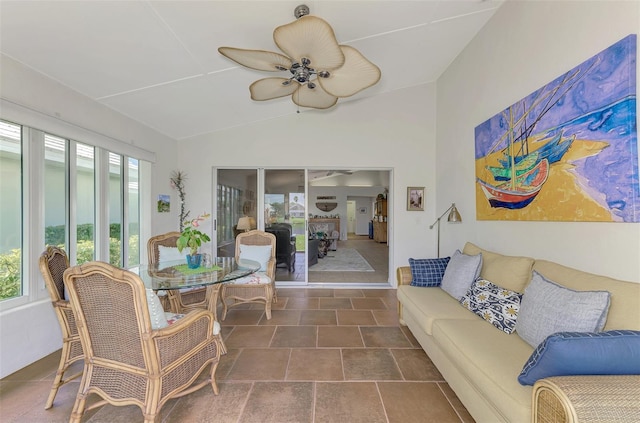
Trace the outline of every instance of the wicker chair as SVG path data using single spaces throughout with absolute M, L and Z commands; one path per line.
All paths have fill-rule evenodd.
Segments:
M 161 408 L 168 400 L 189 394 L 207 385 L 211 385 L 216 396 L 218 392 L 215 375 L 221 352 L 219 337 L 213 335 L 214 321 L 213 313 L 207 310 L 192 311 L 172 324 L 161 329 L 153 330 L 144 284 L 137 275 L 104 262 L 91 262 L 71 267 L 64 274 L 64 282 L 69 293 L 71 305 L 77 320 L 82 345 L 86 356 L 83 376 L 69 422 L 80 422 L 84 412 L 108 403 L 115 406 L 136 405 L 142 409 L 145 422 L 154 422 L 158 416 Z M 87 407 L 86 403 L 89 396 L 94 393 L 103 399 Z M 208 379 L 198 377 L 210 365 L 211 369 Z
M 239 260 L 241 255 L 240 253 L 241 245 L 251 245 L 255 246 L 260 245 L 270 245 L 271 249 L 270 258 L 267 263 L 266 270 L 264 272 L 257 272 L 260 278 L 269 277 L 269 283 L 247 283 L 247 279 L 253 279 L 252 275 L 232 282 L 222 284 L 221 291 L 221 297 L 223 305 L 223 313 L 222 320 L 225 319 L 229 307 L 247 303 L 257 303 L 265 305 L 265 311 L 267 319 L 271 319 L 271 308 L 272 302 L 277 302 L 277 295 L 275 287 L 276 247 L 276 238 L 273 234 L 257 230 L 250 230 L 252 231 L 240 233 L 236 238 L 235 259 Z
M 185 313 L 191 310 L 200 309 L 207 309 L 208 305 L 208 298 L 206 294 L 206 288 L 199 288 L 188 290 L 166 290 L 170 310 L 174 313 Z M 164 234 L 158 235 L 150 238 L 147 243 L 148 259 L 148 264 L 154 264 L 160 262 L 160 257 L 159 246 L 163 246 L 167 247 L 176 248 L 176 240 L 180 237 L 180 232 L 169 232 Z M 211 308 L 215 310 L 215 305 Z
M 83 360 L 84 356 L 74 315 L 69 302 L 64 297 L 64 290 L 63 273 L 69 266 L 69 261 L 65 251 L 57 247 L 49 246 L 41 255 L 39 261 L 39 267 L 52 302 L 53 307 L 61 327 L 62 335 L 62 352 L 58 368 L 45 408 L 48 409 L 52 407 L 59 387 L 82 375 L 82 372 L 77 372 L 66 379 L 62 378 L 70 365 L 79 360 Z

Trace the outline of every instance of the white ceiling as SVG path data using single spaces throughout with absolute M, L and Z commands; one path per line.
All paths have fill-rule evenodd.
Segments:
M 219 54 L 216 49 L 221 46 L 278 51 L 271 36 L 275 27 L 294 21 L 293 9 L 303 2 L 310 7 L 311 13 L 325 19 L 333 28 L 339 43 L 352 45 L 381 69 L 382 77 L 378 84 L 348 99 L 341 99 L 331 111 L 310 111 L 314 113 L 332 113 L 351 100 L 435 81 L 460 52 L 491 17 L 504 0 L 342 1 L 319 0 L 313 1 L 102 1 L 96 0 L 52 1 L 0 0 L 0 52 L 121 113 L 178 140 L 223 129 L 294 113 L 298 110 L 288 97 L 264 102 L 255 102 L 250 99 L 248 87 L 255 80 L 275 74 L 254 71 L 237 65 Z

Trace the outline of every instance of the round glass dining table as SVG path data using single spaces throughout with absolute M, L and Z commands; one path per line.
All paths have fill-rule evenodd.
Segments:
M 156 291 L 194 288 L 199 287 L 207 287 L 209 310 L 216 314 L 219 291 L 221 284 L 230 282 L 234 280 L 254 273 L 261 268 L 260 262 L 244 259 L 237 260 L 233 257 L 213 257 L 210 262 L 212 264 L 194 269 L 189 269 L 185 260 L 160 262 L 153 264 L 142 264 L 129 270 L 138 274 L 144 283 L 145 287 Z

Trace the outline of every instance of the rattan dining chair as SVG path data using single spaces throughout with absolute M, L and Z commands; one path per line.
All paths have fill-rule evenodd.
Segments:
M 214 394 L 218 394 L 215 373 L 221 354 L 219 337 L 213 335 L 214 317 L 209 310 L 195 310 L 162 329 L 153 329 L 144 283 L 136 274 L 103 262 L 89 262 L 81 265 L 70 267 L 64 274 L 64 282 L 69 293 L 71 305 L 77 319 L 81 342 L 86 355 L 83 375 L 70 419 L 70 423 L 79 422 L 86 411 L 108 403 L 115 406 L 135 405 L 141 408 L 145 422 L 155 422 L 163 405 L 169 400 L 189 394 L 207 385 L 212 386 Z M 103 399 L 87 407 L 87 399 L 92 394 L 96 394 Z M 209 367 L 211 372 L 205 380 L 198 376 Z
M 54 310 L 59 322 L 62 334 L 62 348 L 60 360 L 49 396 L 45 405 L 45 410 L 52 407 L 59 387 L 82 375 L 81 371 L 64 378 L 65 373 L 71 365 L 77 361 L 83 360 L 84 356 L 74 315 L 71 307 L 64 294 L 63 272 L 69 267 L 69 260 L 65 251 L 57 247 L 49 246 L 41 255 L 39 261 L 39 267 L 51 299 Z
M 206 294 L 206 287 L 186 290 L 166 290 L 170 310 L 174 313 L 185 313 L 191 310 L 200 309 L 207 309 L 208 305 L 208 298 Z M 148 263 L 153 264 L 159 263 L 161 258 L 160 247 L 176 248 L 176 241 L 180 236 L 180 232 L 169 232 L 164 234 L 154 236 L 149 239 L 147 243 Z
M 250 230 L 252 231 L 240 233 L 236 238 L 235 245 L 235 258 L 238 262 L 243 258 L 255 259 L 242 254 L 242 246 L 271 246 L 270 251 L 264 264 L 264 269 L 251 275 L 226 283 L 222 284 L 221 291 L 221 297 L 223 305 L 223 310 L 222 321 L 226 318 L 228 308 L 242 304 L 251 303 L 265 304 L 265 312 L 267 319 L 271 319 L 271 311 L 272 303 L 277 301 L 277 295 L 275 287 L 276 247 L 276 238 L 273 234 L 258 230 Z

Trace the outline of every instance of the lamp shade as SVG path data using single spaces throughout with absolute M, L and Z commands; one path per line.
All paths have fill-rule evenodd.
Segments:
M 448 216 L 447 221 L 451 223 L 461 223 L 462 221 L 461 215 L 459 213 L 455 205 L 455 203 L 453 203 L 451 207 L 451 210 Z
M 247 231 L 251 229 L 251 221 L 249 217 L 245 216 L 239 219 L 237 226 L 237 230 L 240 230 Z

